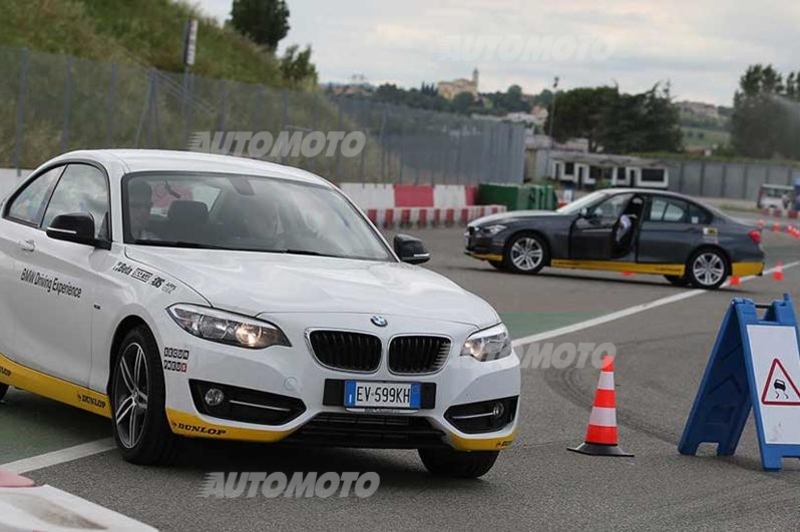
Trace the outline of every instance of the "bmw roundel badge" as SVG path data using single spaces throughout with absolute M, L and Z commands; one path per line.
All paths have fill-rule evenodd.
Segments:
M 383 327 L 387 326 L 388 322 L 384 317 L 377 315 L 376 315 L 371 318 L 371 322 L 376 326 L 379 327 Z

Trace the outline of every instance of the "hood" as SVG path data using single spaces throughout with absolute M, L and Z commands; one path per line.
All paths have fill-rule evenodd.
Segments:
M 499 321 L 497 313 L 487 302 L 463 289 L 443 276 L 425 269 L 401 263 L 235 251 L 137 247 L 126 246 L 126 254 L 129 258 L 174 276 L 187 284 L 208 300 L 212 306 L 248 315 L 294 312 L 325 313 L 361 313 L 405 316 L 467 324 L 479 327 L 487 327 Z
M 554 211 L 542 210 L 521 210 L 517 211 L 513 211 L 486 216 L 470 222 L 469 226 L 482 226 L 491 223 L 497 223 L 508 222 L 520 219 L 542 217 L 567 216 Z

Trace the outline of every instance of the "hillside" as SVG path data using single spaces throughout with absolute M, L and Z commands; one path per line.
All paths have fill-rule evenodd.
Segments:
M 0 0 L 0 46 L 26 47 L 36 51 L 70 55 L 87 59 L 151 66 L 162 70 L 182 72 L 182 43 L 184 22 L 190 18 L 199 18 L 197 58 L 193 71 L 196 75 L 276 86 L 283 86 L 277 59 L 263 51 L 247 39 L 228 29 L 219 27 L 215 20 L 203 17 L 190 5 L 170 0 Z

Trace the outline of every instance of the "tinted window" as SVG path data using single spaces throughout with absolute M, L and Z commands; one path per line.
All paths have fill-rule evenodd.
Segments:
M 640 178 L 642 182 L 655 183 L 663 183 L 665 179 L 665 174 L 663 169 L 650 169 L 646 168 L 642 169 L 641 178 Z
M 614 219 L 620 216 L 633 195 L 631 194 L 614 194 L 606 200 L 592 208 L 589 209 L 591 214 L 609 219 Z
M 63 165 L 52 169 L 39 176 L 25 187 L 16 197 L 10 205 L 7 217 L 17 220 L 37 225 L 42 216 L 47 197 L 53 184 L 63 170 Z
M 107 182 L 104 174 L 94 167 L 82 164 L 73 164 L 68 166 L 56 187 L 46 211 L 42 225 L 47 228 L 55 217 L 62 214 L 87 213 L 93 217 L 95 224 L 96 238 L 103 239 L 109 239 L 108 226 L 108 214 L 109 196 Z
M 705 210 L 696 205 L 683 200 L 672 198 L 654 197 L 651 203 L 650 215 L 648 219 L 651 221 L 664 222 L 702 224 L 708 224 L 711 220 L 710 214 Z

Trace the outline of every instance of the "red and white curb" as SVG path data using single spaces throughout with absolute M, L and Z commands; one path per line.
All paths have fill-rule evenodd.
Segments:
M 45 530 L 53 532 L 72 532 L 106 530 L 125 531 L 156 531 L 156 529 L 118 513 L 48 485 L 36 486 L 34 481 L 8 471 L 0 469 L 0 530 L 10 532 L 38 530 Z
M 464 226 L 477 219 L 488 215 L 502 213 L 507 211 L 507 207 L 502 205 L 487 205 L 456 208 L 387 208 L 383 209 L 377 208 L 366 209 L 367 216 L 375 225 L 382 228 L 403 227 L 426 227 L 453 226 L 457 225 Z
M 338 187 L 362 209 L 373 208 L 421 207 L 449 208 L 456 208 L 475 205 L 478 190 L 478 186 L 460 185 L 425 185 L 403 184 L 353 183 L 341 183 Z

